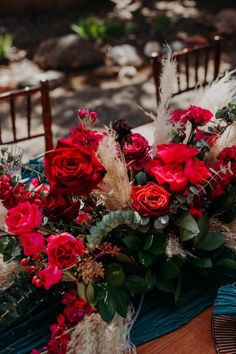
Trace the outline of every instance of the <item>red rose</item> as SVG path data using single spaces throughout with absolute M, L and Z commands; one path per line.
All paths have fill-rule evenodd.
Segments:
M 36 254 L 41 251 L 42 251 L 45 246 L 45 240 L 43 235 L 37 232 L 33 232 L 31 233 L 20 235 L 20 240 L 22 244 L 25 256 L 28 256 Z
M 168 213 L 168 207 L 169 203 L 170 195 L 164 188 L 150 181 L 147 185 L 143 186 L 134 186 L 132 190 L 133 207 L 143 216 L 160 216 Z
M 172 142 L 168 144 L 157 145 L 157 157 L 159 157 L 163 162 L 167 164 L 174 163 L 178 164 L 183 163 L 187 161 L 197 155 L 200 151 L 194 147 L 184 144 Z
M 100 142 L 106 134 L 107 133 L 101 132 L 99 132 L 95 130 L 88 130 L 84 129 L 82 124 L 80 123 L 77 128 L 72 129 L 68 139 L 64 138 L 62 138 L 58 141 L 57 148 L 68 147 L 72 145 L 77 146 L 81 146 L 85 148 L 88 148 L 92 150 L 97 150 L 97 148 Z
M 179 109 L 177 110 L 176 110 L 172 112 L 171 111 L 170 119 L 172 123 L 172 124 L 176 124 L 176 123 L 181 125 L 185 125 L 187 122 L 187 114 L 188 110 L 185 110 Z
M 190 122 L 195 125 L 202 126 L 206 124 L 210 121 L 213 116 L 213 113 L 207 110 L 200 107 L 195 106 L 191 105 L 187 111 L 187 117 Z
M 20 203 L 15 207 L 9 210 L 5 222 L 8 228 L 9 233 L 16 235 L 20 235 L 31 232 L 32 231 L 38 227 L 39 227 L 42 221 L 42 215 L 38 205 L 34 204 L 32 204 L 27 201 L 28 202 Z
M 84 196 L 88 196 L 92 190 L 96 188 L 98 184 L 103 178 L 105 174 L 105 169 L 97 159 L 93 153 L 81 147 L 72 147 L 70 148 L 60 148 L 50 152 L 45 155 L 45 168 L 50 186 L 52 190 L 56 190 L 60 193 L 81 195 Z
M 184 190 L 187 184 L 187 179 L 183 172 L 183 169 L 181 165 L 173 164 L 167 164 L 169 165 L 159 166 L 154 167 L 149 170 L 149 174 L 155 178 L 158 183 L 162 185 L 163 184 L 167 183 L 168 184 L 171 191 L 177 191 L 179 192 Z
M 71 196 L 62 194 L 57 194 L 53 192 L 50 192 L 45 201 L 44 211 L 45 215 L 46 215 L 53 219 L 57 218 L 62 218 L 66 220 L 73 220 L 73 218 L 77 215 L 79 208 L 80 204 L 79 200 L 74 200 Z
M 235 175 L 236 171 L 236 145 L 232 145 L 234 146 L 224 148 L 218 155 L 217 158 L 223 165 L 227 166 L 229 161 L 231 162 L 231 170 Z M 228 167 L 227 168 L 228 170 Z
M 125 143 L 123 148 L 123 152 L 125 156 L 126 162 L 131 166 L 138 170 L 142 169 L 144 164 L 150 157 L 149 155 L 151 147 L 150 147 L 148 142 L 141 134 L 137 133 L 133 133 L 131 136 L 131 140 L 130 143 Z
M 51 265 L 44 269 L 39 271 L 37 275 L 41 280 L 42 284 L 47 291 L 52 285 L 54 285 L 61 281 L 62 275 L 62 271 L 60 268 L 51 266 Z
M 196 131 L 195 137 L 194 138 L 194 142 L 196 143 L 200 140 L 204 141 L 211 147 L 215 145 L 218 139 L 217 136 L 218 136 L 217 132 L 215 132 L 212 134 L 209 133 L 204 131 L 197 128 Z
M 190 184 L 195 185 L 202 184 L 206 184 L 206 181 L 211 177 L 211 173 L 209 169 L 208 169 L 203 161 L 200 161 L 192 159 L 186 162 L 184 169 L 184 174 L 187 178 Z
M 55 266 L 62 268 L 67 268 L 75 264 L 77 264 L 78 260 L 78 256 L 82 257 L 84 253 L 84 243 L 76 239 L 75 237 L 68 233 L 65 232 L 60 234 L 55 235 L 51 235 L 48 239 L 48 244 L 47 248 L 48 260 L 50 265 Z

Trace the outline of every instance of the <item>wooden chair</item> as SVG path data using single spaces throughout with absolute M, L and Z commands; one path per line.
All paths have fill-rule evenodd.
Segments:
M 11 119 L 12 136 L 13 137 L 5 141 L 2 137 L 3 133 L 1 127 L 1 120 L 0 123 L 0 143 L 5 145 L 17 143 L 24 141 L 41 137 L 45 137 L 45 150 L 48 151 L 52 149 L 53 147 L 52 131 L 51 129 L 52 121 L 50 104 L 49 89 L 49 85 L 48 81 L 41 81 L 39 85 L 34 87 L 11 91 L 1 94 L 0 95 L 0 103 L 4 101 L 8 101 Z M 26 103 L 27 132 L 25 136 L 21 137 L 17 137 L 16 120 L 16 99 L 21 96 L 25 97 Z M 42 124 L 43 128 L 41 133 L 36 134 L 31 132 L 31 127 L 33 118 L 32 115 L 32 95 L 37 94 L 35 93 L 40 93 L 41 98 L 42 114 Z
M 176 60 L 177 66 L 177 73 L 178 77 L 177 82 L 177 89 L 174 93 L 173 96 L 195 89 L 196 85 L 204 86 L 218 77 L 219 73 L 220 66 L 221 48 L 221 43 L 220 38 L 216 36 L 213 42 L 203 46 L 196 46 L 193 48 L 186 48 L 180 51 L 173 52 L 172 56 Z M 156 89 L 156 97 L 158 103 L 160 96 L 159 98 L 160 77 L 162 69 L 162 56 L 158 55 L 158 53 L 152 53 L 152 58 L 153 72 Z M 214 61 L 213 62 L 213 70 L 214 71 L 210 72 L 209 67 L 210 60 Z M 199 73 L 200 67 L 202 71 L 202 75 L 200 77 Z M 190 70 L 192 70 L 191 81 L 190 78 Z

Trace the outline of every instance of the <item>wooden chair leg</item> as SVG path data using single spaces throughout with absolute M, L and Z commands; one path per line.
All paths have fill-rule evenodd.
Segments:
M 43 122 L 45 133 L 45 143 L 46 151 L 52 150 L 53 148 L 53 142 L 51 126 L 52 124 L 52 120 L 50 103 L 49 92 L 49 84 L 47 80 L 43 81 L 41 81 L 41 91 L 42 97 L 41 95 L 42 102 L 43 112 Z

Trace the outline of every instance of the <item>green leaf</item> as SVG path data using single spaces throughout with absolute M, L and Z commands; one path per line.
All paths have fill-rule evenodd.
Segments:
M 158 278 L 157 277 L 156 271 L 155 271 L 152 269 L 148 269 L 145 276 L 145 279 L 148 284 L 149 289 L 152 289 L 155 285 L 157 281 Z
M 128 306 L 130 301 L 129 300 L 129 294 L 126 289 L 122 288 L 110 288 L 110 291 L 111 295 L 116 307 L 116 310 L 119 314 L 121 316 L 124 318 L 126 317 L 127 311 Z
M 173 281 L 169 279 L 164 279 L 159 277 L 157 280 L 156 284 L 155 284 L 158 289 L 164 292 L 173 293 L 175 292 L 175 289 Z
M 148 252 L 146 252 L 142 250 L 140 250 L 138 256 L 140 263 L 147 268 L 147 266 L 148 268 L 154 259 L 154 256 Z
M 212 268 L 212 262 L 210 258 L 192 258 L 192 259 L 188 261 L 195 266 L 201 268 Z
M 148 179 L 146 173 L 143 171 L 141 171 L 137 173 L 135 177 L 135 181 L 137 185 L 146 185 L 148 183 Z
M 178 303 L 180 299 L 182 292 L 183 282 L 181 276 L 179 276 L 178 279 L 177 285 L 175 291 L 175 303 Z
M 141 245 L 141 241 L 139 237 L 138 237 L 133 233 L 131 233 L 127 235 L 123 240 L 123 241 L 128 248 L 134 251 L 138 251 L 136 250 L 140 249 Z
M 206 251 L 212 251 L 220 247 L 224 244 L 225 240 L 225 236 L 221 233 L 217 232 L 209 232 L 206 236 L 197 243 L 197 248 Z
M 82 282 L 78 282 L 77 285 L 77 290 L 79 297 L 85 301 L 87 301 L 87 299 L 85 291 L 85 284 Z
M 91 304 L 93 303 L 94 299 L 94 288 L 92 284 L 89 284 L 87 287 L 86 291 L 86 295 L 87 301 Z
M 215 263 L 216 268 L 217 267 L 222 268 L 224 269 L 236 271 L 236 261 L 234 259 L 228 258 L 223 258 L 219 260 Z
M 99 312 L 102 318 L 105 322 L 111 322 L 115 315 L 116 311 L 116 307 L 115 302 L 110 291 L 109 292 L 109 287 L 107 287 L 101 290 L 102 294 L 98 294 L 100 299 L 97 304 L 99 309 Z
M 198 221 L 199 232 L 198 237 L 200 239 L 204 237 L 208 233 L 209 229 L 209 220 L 208 218 L 205 214 L 201 216 Z
M 190 240 L 191 239 L 198 235 L 200 230 L 196 221 L 190 213 L 187 213 L 179 219 L 177 220 L 176 224 L 178 227 L 180 234 L 181 239 L 184 241 Z
M 159 241 L 157 237 L 153 242 L 150 248 L 149 247 L 149 252 L 155 255 L 160 255 L 165 253 L 166 247 L 165 249 L 165 245 L 160 239 Z
M 123 269 L 123 268 L 120 264 L 116 263 L 112 263 L 106 267 L 106 275 L 108 283 L 113 285 L 115 286 L 119 286 L 123 284 L 125 280 L 125 275 Z
M 149 234 L 146 238 L 145 245 L 144 243 L 143 249 L 146 251 L 150 249 L 148 248 L 150 248 L 152 244 L 154 239 L 154 235 L 153 234 Z
M 148 285 L 146 281 L 141 277 L 136 275 L 128 275 L 125 284 L 128 290 L 132 293 L 142 293 L 147 291 L 148 289 Z
M 119 254 L 115 256 L 115 259 L 121 263 L 132 263 L 132 261 L 130 257 L 123 253 L 119 253 Z
M 162 278 L 172 279 L 172 278 L 176 277 L 180 270 L 178 266 L 173 262 L 171 260 L 167 260 L 161 264 L 160 269 L 160 274 Z

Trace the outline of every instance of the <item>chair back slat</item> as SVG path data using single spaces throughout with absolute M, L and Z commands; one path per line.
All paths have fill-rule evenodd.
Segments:
M 210 55 L 209 51 L 210 51 L 209 47 L 206 47 L 204 52 L 205 56 L 204 65 L 204 85 L 208 84 L 207 83 L 208 70 L 209 64 L 209 53 Z
M 15 108 L 15 104 L 14 95 L 11 95 L 10 98 L 10 111 L 11 115 L 12 129 L 13 136 L 14 140 L 17 140 L 16 133 L 16 123 Z
M 29 139 L 31 136 L 31 96 L 29 92 L 27 95 L 26 101 L 27 109 L 26 107 L 27 113 L 26 111 L 27 115 L 27 131 Z
M 11 125 L 12 131 L 12 138 L 7 140 L 3 139 L 3 132 L 2 125 L 0 125 L 0 144 L 12 144 L 40 137 L 44 137 L 45 141 L 45 145 L 46 151 L 53 149 L 52 130 L 51 128 L 52 122 L 51 112 L 48 81 L 41 81 L 39 86 L 36 86 L 31 88 L 27 88 L 20 90 L 16 90 L 1 94 L 0 95 L 0 102 L 4 101 L 8 101 L 10 106 Z M 42 126 L 43 128 L 41 133 L 32 133 L 31 129 L 32 127 L 32 95 L 37 94 L 35 93 L 39 93 L 41 97 L 42 115 Z M 22 137 L 17 137 L 16 112 L 16 101 L 19 97 L 23 97 L 26 101 L 26 111 L 27 133 Z
M 214 42 L 201 47 L 189 48 L 191 49 L 186 48 L 180 51 L 173 52 L 172 56 L 175 60 L 177 65 L 177 89 L 173 96 L 192 90 L 198 85 L 204 86 L 218 77 L 220 70 L 221 45 L 219 37 L 215 37 Z M 157 102 L 159 102 L 159 92 L 160 82 L 159 78 L 161 74 L 162 70 L 162 64 L 163 60 L 162 57 L 156 54 L 153 58 L 153 70 L 154 78 L 156 89 L 156 94 Z M 213 63 L 213 70 L 210 70 L 210 61 L 214 62 Z

